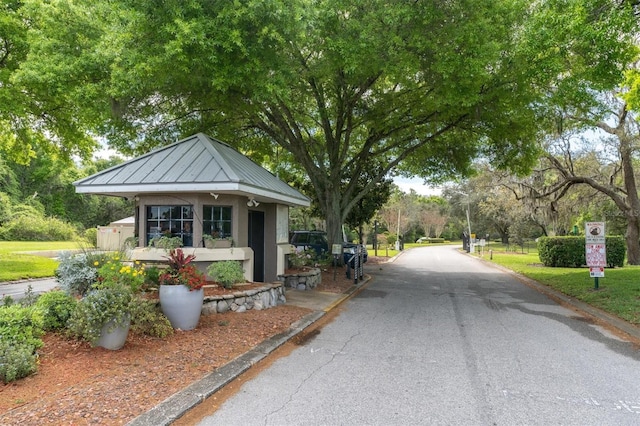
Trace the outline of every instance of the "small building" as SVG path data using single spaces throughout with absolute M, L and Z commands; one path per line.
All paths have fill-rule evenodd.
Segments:
M 123 249 L 125 243 L 129 238 L 134 237 L 135 231 L 135 217 L 132 216 L 112 222 L 106 226 L 97 226 L 97 248 L 101 250 L 112 251 L 118 251 Z
M 167 252 L 149 246 L 155 237 L 168 236 L 182 239 L 184 253 L 194 253 L 199 268 L 204 269 L 210 262 L 229 259 L 242 261 L 247 280 L 261 282 L 275 281 L 285 270 L 286 256 L 291 250 L 288 240 L 289 206 L 310 206 L 308 198 L 230 146 L 204 134 L 199 133 L 75 182 L 76 192 L 81 193 L 114 196 L 135 200 L 134 233 L 138 240 L 137 247 L 132 251 L 132 258 L 143 261 L 161 261 Z M 206 248 L 205 235 L 234 242 L 230 248 Z

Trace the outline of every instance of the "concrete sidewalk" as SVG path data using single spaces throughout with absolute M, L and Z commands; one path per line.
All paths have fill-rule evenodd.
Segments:
M 367 285 L 371 278 L 365 276 L 365 280 L 351 287 L 347 292 L 340 294 L 316 291 L 302 291 L 291 289 L 287 289 L 285 296 L 287 300 L 286 304 L 310 309 L 314 311 L 293 324 L 288 330 L 266 340 L 246 353 L 212 372 L 183 390 L 176 393 L 145 413 L 132 420 L 128 425 L 137 426 L 148 426 L 169 425 L 181 417 L 188 411 L 198 405 L 288 341 L 324 316 L 329 311 L 357 293 Z

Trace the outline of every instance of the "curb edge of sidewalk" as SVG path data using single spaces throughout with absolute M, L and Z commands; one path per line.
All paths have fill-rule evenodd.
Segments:
M 367 274 L 364 281 L 351 287 L 337 300 L 322 310 L 312 312 L 295 322 L 285 331 L 268 338 L 253 348 L 222 366 L 207 374 L 201 379 L 174 394 L 126 424 L 132 426 L 160 426 L 169 425 L 183 416 L 190 410 L 194 408 L 262 360 L 290 340 L 323 317 L 329 312 L 364 289 L 373 278 Z

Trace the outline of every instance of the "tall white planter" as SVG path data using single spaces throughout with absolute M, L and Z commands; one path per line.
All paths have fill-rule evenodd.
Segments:
M 96 345 L 110 350 L 120 350 L 124 345 L 128 336 L 130 325 L 130 317 L 127 315 L 123 324 L 117 326 L 114 320 L 112 320 L 103 325 L 100 337 L 96 343 Z
M 191 330 L 197 327 L 202 309 L 204 297 L 204 289 L 191 291 L 184 285 L 161 285 L 159 291 L 159 296 L 161 309 L 164 314 L 169 320 L 174 329 Z

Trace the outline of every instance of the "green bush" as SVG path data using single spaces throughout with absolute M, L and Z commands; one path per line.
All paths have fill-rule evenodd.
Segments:
M 626 254 L 626 243 L 624 237 L 620 236 L 611 236 L 606 238 L 606 251 L 607 261 L 608 267 L 623 267 Z
M 567 236 L 565 237 L 542 237 L 538 239 L 538 246 L 539 258 L 544 265 L 550 267 L 581 267 L 586 265 L 585 240 L 585 236 Z M 607 267 L 623 267 L 626 250 L 625 247 L 624 238 L 617 236 L 605 238 L 607 259 Z
M 31 307 L 23 307 L 17 304 L 0 307 L 0 378 L 6 383 L 25 377 L 35 372 L 37 368 L 37 359 L 36 350 L 44 345 L 41 338 L 44 333 L 43 328 L 43 316 L 40 311 Z
M 152 337 L 163 338 L 172 334 L 174 330 L 169 321 L 161 311 L 159 304 L 155 301 L 140 299 L 136 299 L 135 303 L 131 303 L 131 331 L 144 334 Z
M 84 231 L 83 236 L 86 241 L 92 246 L 90 247 L 97 247 L 97 228 L 89 228 Z
M 240 283 L 245 281 L 244 272 L 240 263 L 241 262 L 230 260 L 223 261 L 212 262 L 207 269 L 207 273 L 217 282 L 222 284 L 226 288 L 232 288 L 235 283 Z
M 0 230 L 0 239 L 11 241 L 69 241 L 77 239 L 77 233 L 74 226 L 56 218 L 25 215 L 16 216 L 7 222 L 5 222 Z
M 85 339 L 94 346 L 99 339 L 104 325 L 110 321 L 114 321 L 114 328 L 123 325 L 130 319 L 130 315 L 132 308 L 133 293 L 130 287 L 119 284 L 114 284 L 113 286 L 91 290 L 85 297 L 78 302 L 67 323 L 67 329 L 69 334 L 74 337 Z
M 43 315 L 43 328 L 47 331 L 52 331 L 61 329 L 66 327 L 67 322 L 76 306 L 77 302 L 74 298 L 63 291 L 55 290 L 43 294 L 39 296 L 35 304 L 35 308 L 41 311 Z
M 153 287 L 157 288 L 159 286 L 160 270 L 157 266 L 151 266 L 146 268 L 145 273 L 145 286 L 149 287 Z
M 32 346 L 24 343 L 14 343 L 2 338 L 0 341 L 0 378 L 5 384 L 15 380 L 29 376 L 37 371 L 37 356 Z
M 41 338 L 44 333 L 43 325 L 44 321 L 42 312 L 31 307 L 23 307 L 17 304 L 7 306 L 0 307 L 0 335 L 3 340 L 17 344 L 23 344 L 28 345 L 35 349 L 42 347 L 43 345 Z

